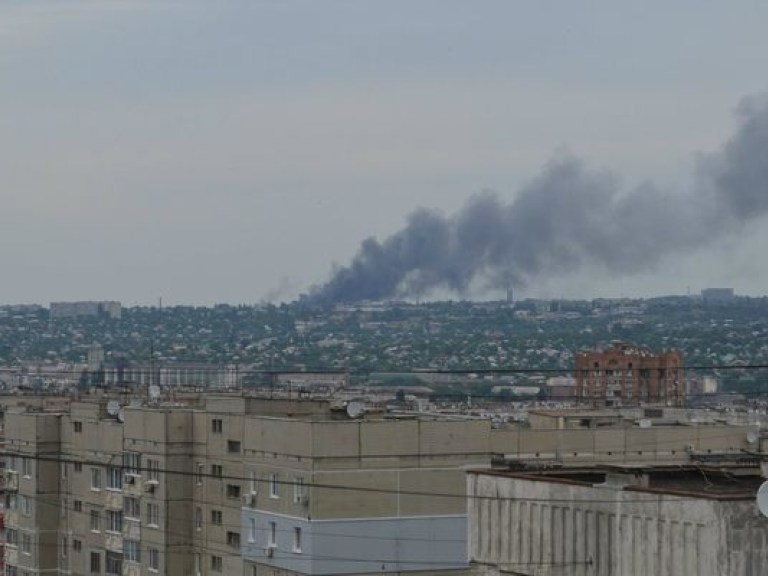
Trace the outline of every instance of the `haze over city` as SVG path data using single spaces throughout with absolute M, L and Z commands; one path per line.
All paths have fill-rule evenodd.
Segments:
M 256 3 L 76 1 L 68 2 L 6 2 L 0 8 L 0 168 L 5 178 L 0 193 L 0 259 L 4 267 L 1 303 L 110 298 L 132 303 L 207 304 L 290 300 L 313 290 L 334 299 L 369 297 L 501 297 L 509 282 L 520 296 L 561 297 L 642 296 L 696 291 L 708 286 L 729 286 L 744 294 L 764 294 L 768 276 L 761 253 L 768 236 L 762 213 L 768 203 L 764 61 L 768 43 L 762 29 L 768 13 L 765 3 L 648 2 L 632 9 L 606 2 L 552 6 L 504 2 Z M 350 294 L 329 289 L 333 271 L 349 266 L 367 237 L 386 245 L 420 215 L 450 236 L 461 209 L 467 205 L 484 208 L 515 243 L 486 243 L 459 254 L 440 245 L 438 260 L 396 267 L 409 288 Z M 568 185 L 553 193 L 545 184 L 557 176 Z M 519 207 L 533 203 L 539 216 L 530 220 Z M 483 254 L 490 244 L 496 261 Z

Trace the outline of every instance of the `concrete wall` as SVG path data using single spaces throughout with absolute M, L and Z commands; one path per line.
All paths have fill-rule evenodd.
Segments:
M 756 576 L 768 573 L 766 546 L 768 539 L 768 521 L 759 515 L 753 501 L 721 501 L 617 490 L 613 488 L 529 480 L 471 473 L 467 481 L 470 498 L 470 556 L 479 574 L 495 575 L 509 573 L 573 576 L 681 576 Z

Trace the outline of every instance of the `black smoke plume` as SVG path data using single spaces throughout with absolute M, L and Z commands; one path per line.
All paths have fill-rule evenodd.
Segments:
M 307 299 L 320 303 L 377 300 L 426 294 L 435 289 L 448 289 L 462 296 L 474 281 L 484 281 L 489 289 L 524 285 L 534 278 L 561 276 L 585 266 L 595 266 L 617 275 L 652 269 L 663 256 L 703 245 L 768 212 L 768 97 L 756 97 L 743 100 L 737 109 L 739 125 L 734 136 L 716 153 L 700 156 L 692 188 L 687 192 L 667 191 L 647 182 L 631 190 L 621 190 L 617 178 L 609 172 L 590 169 L 580 160 L 571 156 L 556 157 L 509 204 L 490 191 L 471 197 L 463 209 L 448 218 L 425 208 L 411 213 L 404 228 L 381 242 L 373 238 L 366 239 L 349 265 L 336 269 L 328 283 L 312 290 Z

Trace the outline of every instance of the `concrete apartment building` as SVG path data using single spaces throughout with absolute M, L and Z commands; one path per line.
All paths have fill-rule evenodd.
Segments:
M 612 466 L 563 471 L 527 472 L 478 471 L 468 474 L 468 496 L 470 503 L 470 555 L 477 576 L 522 575 L 560 576 L 756 576 L 768 573 L 768 518 L 759 514 L 755 501 L 758 488 L 764 480 L 759 467 L 721 466 L 714 467 L 688 466 Z
M 468 572 L 466 470 L 490 470 L 492 460 L 499 466 L 563 466 L 686 464 L 765 450 L 751 426 L 714 425 L 642 427 L 619 422 L 612 428 L 492 428 L 489 420 L 423 417 L 337 419 L 326 402 L 268 399 L 222 394 L 199 398 L 179 398 L 174 404 L 132 405 L 125 399 L 118 405 L 103 396 L 77 400 L 61 397 L 2 396 L 6 462 L 7 575 L 45 574 L 151 576 L 157 574 L 275 576 L 298 574 L 464 574 Z
M 646 348 L 622 342 L 614 342 L 612 346 L 606 350 L 580 352 L 575 359 L 576 395 L 582 401 L 593 405 L 616 406 L 637 405 L 643 403 L 653 403 L 671 406 L 681 406 L 685 398 L 685 385 L 682 353 L 678 351 L 667 351 L 657 354 Z
M 11 408 L 5 413 L 7 530 L 8 544 L 6 574 L 217 575 L 347 574 L 417 572 L 426 576 L 440 572 L 463 573 L 467 570 L 465 469 L 490 466 L 488 421 L 395 420 L 332 420 L 327 404 L 317 402 L 273 401 L 221 396 L 190 406 L 126 406 L 116 415 L 105 399 L 45 407 L 39 403 Z

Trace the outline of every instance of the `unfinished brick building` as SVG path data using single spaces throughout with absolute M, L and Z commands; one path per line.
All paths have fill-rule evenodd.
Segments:
M 576 356 L 575 365 L 576 389 L 577 396 L 584 402 L 598 406 L 629 406 L 647 403 L 674 406 L 682 405 L 685 397 L 685 385 L 683 373 L 683 357 L 681 352 L 676 350 L 656 354 L 647 348 L 623 342 L 614 342 L 609 349 L 581 352 Z

